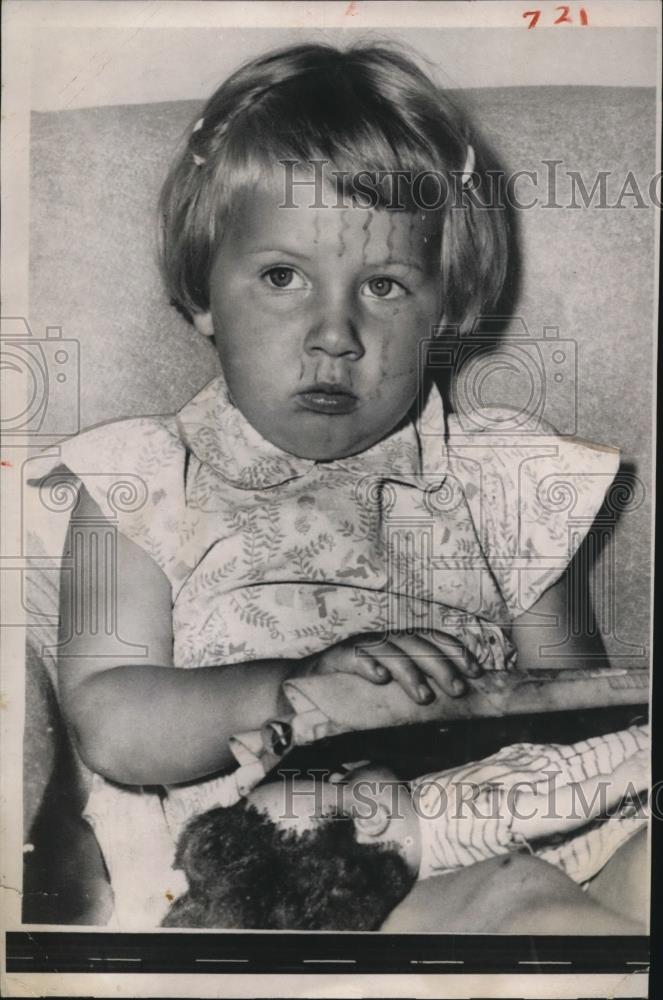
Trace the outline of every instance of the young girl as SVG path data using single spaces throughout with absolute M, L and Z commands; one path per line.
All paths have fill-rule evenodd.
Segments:
M 517 653 L 526 666 L 537 666 L 540 646 L 565 639 L 565 665 L 602 656 L 601 647 L 569 622 L 564 571 L 598 509 L 619 462 L 615 451 L 557 438 L 533 419 L 514 437 L 504 410 L 481 420 L 482 434 L 462 433 L 425 376 L 421 351 L 440 322 L 464 328 L 496 304 L 506 273 L 507 228 L 503 210 L 482 206 L 479 185 L 483 164 L 474 138 L 447 98 L 408 58 L 386 48 L 303 45 L 262 57 L 239 70 L 214 93 L 194 123 L 166 180 L 161 199 L 161 262 L 171 301 L 217 348 L 223 371 L 176 415 L 125 420 L 89 431 L 62 446 L 62 462 L 80 485 L 69 541 L 77 572 L 63 575 L 60 698 L 82 759 L 91 771 L 87 817 L 94 829 L 109 873 L 118 927 L 155 926 L 184 885 L 172 868 L 175 832 L 168 816 L 201 812 L 224 800 L 222 772 L 232 763 L 228 737 L 282 713 L 281 682 L 299 672 L 355 672 L 374 683 L 398 683 L 421 705 L 441 691 L 458 696 L 481 670 L 504 668 Z M 571 477 L 576 494 L 574 531 L 552 497 L 554 483 Z M 97 573 L 100 530 L 118 528 L 111 572 Z M 116 607 L 117 631 L 111 636 L 94 625 L 99 606 Z M 577 596 L 577 613 L 587 620 L 585 595 Z M 128 476 L 135 489 L 131 499 L 119 488 Z

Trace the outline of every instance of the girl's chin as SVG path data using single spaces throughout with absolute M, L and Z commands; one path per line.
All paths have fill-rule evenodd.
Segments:
M 326 415 L 299 409 L 293 422 L 291 415 L 280 433 L 274 433 L 274 424 L 258 428 L 265 438 L 280 449 L 297 458 L 320 462 L 330 462 L 358 455 L 366 451 L 398 429 L 407 418 L 407 414 L 395 423 L 389 422 L 388 426 L 372 427 L 360 426 L 358 413 Z
M 358 455 L 365 451 L 386 434 L 374 439 L 367 438 L 363 440 L 350 440 L 341 438 L 331 441 L 328 436 L 325 440 L 306 439 L 302 434 L 297 440 L 292 442 L 288 445 L 280 444 L 281 449 L 286 451 L 298 458 L 319 462 L 330 462 Z

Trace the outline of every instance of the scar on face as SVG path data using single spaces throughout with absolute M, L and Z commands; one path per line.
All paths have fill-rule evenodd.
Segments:
M 388 259 L 391 259 L 394 249 L 394 240 L 396 229 L 395 215 L 389 212 L 389 225 L 386 239 L 387 253 Z
M 410 375 L 417 370 L 417 365 L 416 361 L 394 371 L 389 364 L 388 356 L 389 348 L 387 344 L 383 343 L 380 349 L 380 354 L 379 361 L 381 378 L 380 383 L 382 386 L 386 382 Z
M 326 372 L 323 378 L 320 375 L 321 366 L 325 363 L 323 359 L 320 358 L 316 360 L 313 376 L 313 382 L 334 382 L 334 378 L 330 379 Z M 353 383 L 354 369 L 351 367 L 346 367 L 345 374 L 347 382 L 347 386 L 351 391 L 353 388 Z M 302 361 L 300 380 L 303 380 L 304 372 L 304 365 Z
M 362 246 L 362 263 L 366 266 L 368 255 L 368 249 L 371 238 L 371 227 L 373 216 L 371 212 L 366 212 L 366 217 L 362 225 L 362 229 L 364 233 L 364 238 Z
M 410 214 L 408 221 L 408 239 L 409 249 L 411 253 L 416 254 L 418 247 L 419 230 L 416 224 L 416 219 L 414 214 Z M 420 221 L 425 225 L 426 216 L 423 212 L 420 217 Z
M 442 234 L 441 219 L 439 211 L 432 210 L 420 213 L 420 219 L 424 226 L 423 235 L 415 226 L 415 216 L 411 216 L 410 225 L 410 235 L 411 247 L 414 242 L 416 248 L 417 244 L 421 245 L 420 241 L 423 240 L 423 247 L 426 251 L 430 245 L 434 250 L 436 246 L 440 249 Z
M 349 219 L 347 212 L 352 210 L 347 209 L 343 209 L 341 215 L 341 223 L 338 236 L 339 242 L 339 248 L 337 254 L 339 258 L 343 257 L 346 251 L 347 247 L 346 248 L 345 231 L 350 227 Z
M 420 249 L 422 238 L 424 244 L 427 244 L 429 238 L 425 230 L 425 226 L 427 219 L 426 213 L 422 212 L 418 216 L 414 213 L 408 213 L 408 239 L 409 249 L 412 254 L 416 255 Z M 424 230 L 423 235 L 420 227 L 418 223 L 423 224 Z

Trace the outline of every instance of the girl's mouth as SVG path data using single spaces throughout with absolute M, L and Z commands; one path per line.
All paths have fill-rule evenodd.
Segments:
M 331 415 L 349 414 L 357 407 L 359 400 L 357 396 L 349 390 L 337 384 L 320 382 L 308 386 L 296 394 L 297 400 L 301 407 L 313 412 Z

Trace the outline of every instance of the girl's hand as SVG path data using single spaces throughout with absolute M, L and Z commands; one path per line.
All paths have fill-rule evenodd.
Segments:
M 301 673 L 311 674 L 346 673 L 356 674 L 376 684 L 383 684 L 395 680 L 412 700 L 420 704 L 427 704 L 435 700 L 436 694 L 429 681 L 433 682 L 450 697 L 458 697 L 467 691 L 463 677 L 478 677 L 482 672 L 482 666 L 466 646 L 458 639 L 441 632 L 415 633 L 391 632 L 386 640 L 382 635 L 366 634 L 351 637 L 307 659 Z

